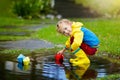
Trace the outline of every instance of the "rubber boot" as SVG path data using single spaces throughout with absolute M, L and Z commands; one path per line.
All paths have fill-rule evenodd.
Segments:
M 75 53 L 76 58 L 74 59 L 70 59 L 70 64 L 71 62 L 73 66 L 78 66 L 82 64 L 89 64 L 90 62 L 89 58 L 87 56 L 83 50 L 82 49 L 80 50 L 79 51 Z

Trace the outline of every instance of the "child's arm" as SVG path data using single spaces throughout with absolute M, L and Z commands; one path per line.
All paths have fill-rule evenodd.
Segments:
M 61 50 L 56 53 L 58 54 L 64 54 L 64 52 L 70 48 L 70 39 L 69 37 L 65 44 L 65 48 L 64 48 Z
M 65 44 L 65 48 L 64 48 L 61 50 L 56 53 L 58 54 L 64 54 L 64 52 L 70 48 L 70 37 L 69 37 Z
M 71 46 L 72 51 L 76 50 L 77 49 L 78 49 L 81 44 L 83 40 L 83 32 L 76 32 L 74 35 L 74 40 Z
M 64 53 L 66 50 L 66 48 L 63 49 L 57 52 L 57 54 L 64 54 Z

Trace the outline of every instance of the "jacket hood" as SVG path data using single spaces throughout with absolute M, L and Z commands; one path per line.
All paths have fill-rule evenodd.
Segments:
M 73 22 L 72 24 L 72 28 L 79 28 L 84 25 L 80 22 Z
M 81 22 L 73 22 L 72 25 L 72 29 L 71 36 L 75 34 L 73 33 L 80 32 L 80 30 L 83 25 Z

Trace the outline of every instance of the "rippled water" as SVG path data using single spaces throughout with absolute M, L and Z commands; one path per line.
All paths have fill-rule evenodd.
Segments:
M 26 66 L 17 62 L 16 59 L 11 59 L 7 57 L 2 56 L 0 55 L 1 60 L 0 61 L 0 80 L 76 80 L 83 79 L 83 80 L 92 78 L 94 79 L 98 77 L 103 77 L 107 75 L 116 73 L 120 73 L 120 65 L 113 63 L 110 62 L 104 59 L 97 57 L 91 57 L 91 64 L 87 64 L 81 65 L 78 67 L 72 67 L 69 63 L 67 58 L 65 58 L 63 64 L 61 65 L 55 64 L 54 57 L 53 55 L 47 56 L 43 56 L 41 59 L 41 56 L 37 56 L 34 60 L 29 63 L 31 64 Z

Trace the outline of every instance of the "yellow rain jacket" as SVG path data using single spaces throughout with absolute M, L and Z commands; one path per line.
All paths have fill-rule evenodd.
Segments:
M 77 49 L 77 47 L 78 49 L 81 44 L 83 39 L 83 32 L 79 29 L 84 25 L 82 23 L 78 22 L 73 22 L 72 27 L 72 32 L 70 36 L 66 42 L 66 48 L 68 49 L 69 48 L 73 51 Z M 73 42 L 73 40 L 74 40 L 74 41 Z
M 99 42 L 99 40 L 95 34 L 91 31 L 86 28 L 82 27 L 84 25 L 82 23 L 78 22 L 73 22 L 72 25 L 72 32 L 70 36 L 66 42 L 65 45 L 66 43 L 66 48 L 72 50 L 70 51 L 74 52 L 79 49 L 81 48 L 79 48 L 82 42 L 86 43 L 87 44 L 92 47 L 97 46 L 98 46 Z

